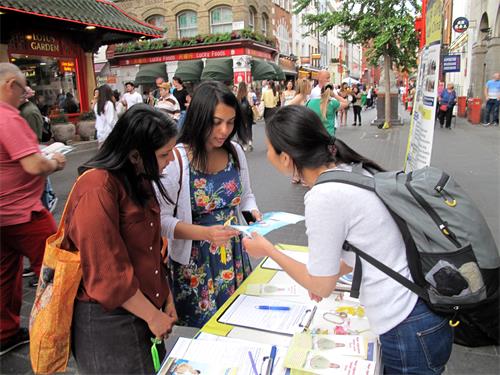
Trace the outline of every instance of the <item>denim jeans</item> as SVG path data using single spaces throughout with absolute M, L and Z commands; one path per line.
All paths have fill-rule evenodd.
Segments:
M 500 101 L 497 99 L 488 99 L 486 103 L 486 109 L 484 122 L 489 124 L 490 118 L 492 123 L 493 122 L 498 125 L 499 121 L 499 105 Z M 491 120 L 491 114 L 494 116 Z
M 413 310 L 407 318 L 397 326 L 380 336 L 382 360 L 384 367 L 384 374 L 442 374 L 451 354 L 453 341 L 453 333 L 447 319 L 432 312 L 423 301 L 419 299 Z
M 151 351 L 152 342 L 150 338 L 154 337 L 145 321 L 139 318 L 122 308 L 118 308 L 107 313 L 100 304 L 79 301 L 75 302 L 72 326 L 72 338 L 73 352 L 77 365 L 79 374 L 155 374 Z M 157 344 L 160 363 L 165 356 L 166 352 L 164 344 Z

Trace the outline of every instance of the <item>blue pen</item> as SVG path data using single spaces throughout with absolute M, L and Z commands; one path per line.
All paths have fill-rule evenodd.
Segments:
M 284 306 L 273 306 L 263 305 L 259 305 L 254 307 L 257 309 L 262 310 L 283 311 L 287 311 L 290 310 L 290 307 Z
M 254 375 L 259 375 L 258 370 L 257 372 L 257 367 L 252 355 L 252 352 L 250 351 L 248 351 L 248 353 L 250 360 L 253 372 L 254 372 Z
M 277 348 L 274 344 L 271 349 L 271 354 L 270 352 L 268 367 L 266 373 L 266 375 L 272 375 L 275 360 L 277 352 Z

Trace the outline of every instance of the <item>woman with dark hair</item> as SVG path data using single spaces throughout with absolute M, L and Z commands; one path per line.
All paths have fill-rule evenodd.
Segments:
M 287 106 L 278 111 L 266 126 L 268 150 L 267 157 L 271 164 L 282 173 L 291 175 L 296 170 L 311 189 L 304 197 L 309 254 L 308 265 L 298 262 L 279 251 L 266 239 L 254 233 L 252 237 L 243 239 L 245 249 L 250 255 L 256 257 L 269 256 L 275 261 L 296 281 L 309 291 L 311 298 L 318 301 L 329 296 L 335 289 L 338 278 L 352 270 L 355 258 L 354 253 L 343 251 L 343 243 L 347 241 L 406 277 L 411 279 L 403 238 L 396 223 L 383 203 L 374 192 L 350 185 L 337 182 L 314 184 L 322 173 L 331 170 L 352 172 L 353 168 L 360 169 L 366 177 L 382 170 L 380 166 L 355 152 L 343 142 L 329 135 L 321 124 L 321 120 L 309 109 L 297 106 Z M 360 300 L 365 309 L 372 331 L 380 336 L 384 372 L 391 374 L 441 374 L 452 350 L 452 331 L 447 319 L 432 312 L 417 295 L 363 260 L 361 260 L 363 269 Z
M 252 152 L 253 148 L 252 142 L 253 136 L 252 130 L 253 122 L 253 112 L 252 108 L 254 105 L 253 99 L 251 95 L 249 95 L 247 88 L 247 84 L 244 82 L 239 82 L 238 88 L 236 97 L 240 105 L 244 121 L 243 125 L 247 136 L 246 142 L 243 142 L 243 147 L 246 152 L 247 149 Z
M 227 86 L 219 82 L 209 81 L 198 86 L 194 93 L 176 149 L 176 160 L 168 166 L 162 179 L 169 195 L 176 203 L 161 200 L 163 234 L 169 239 L 169 263 L 172 279 L 172 288 L 180 322 L 189 326 L 202 327 L 242 283 L 251 271 L 248 255 L 243 252 L 239 232 L 228 227 L 229 222 L 236 224 L 242 221 L 241 212 L 246 211 L 254 221 L 262 219 L 250 186 L 249 173 L 245 154 L 240 145 L 230 140 L 236 135 L 241 141 L 246 141 L 241 110 L 236 98 Z
M 289 80 L 286 85 L 286 87 L 283 91 L 281 95 L 281 106 L 289 105 L 291 100 L 295 97 L 296 93 L 295 89 L 294 88 L 294 82 L 291 80 Z
M 162 246 L 159 202 L 155 195 L 154 185 L 163 199 L 169 199 L 160 179 L 160 172 L 172 161 L 176 135 L 176 126 L 168 116 L 144 104 L 137 104 L 123 114 L 95 156 L 80 168 L 80 172 L 86 171 L 75 184 L 67 204 L 62 248 L 80 252 L 83 275 L 75 303 L 72 327 L 72 338 L 73 350 L 79 372 L 88 374 L 125 373 L 135 374 L 154 373 L 154 365 L 151 356 L 152 338 L 165 338 L 177 318 L 174 304 L 162 262 L 161 250 Z M 164 345 L 157 345 L 161 360 L 165 353 Z
M 106 85 L 101 85 L 98 89 L 97 103 L 95 104 L 93 109 L 95 113 L 96 117 L 95 127 L 97 132 L 97 139 L 99 147 L 100 147 L 111 132 L 116 123 L 118 118 L 117 113 L 115 108 L 113 92 L 110 86 Z
M 361 120 L 361 112 L 362 108 L 361 103 L 361 93 L 358 85 L 353 85 L 351 95 L 353 99 L 352 100 L 354 118 L 354 122 L 351 126 L 356 126 L 358 123 L 358 119 L 359 121 L 359 126 L 361 126 L 362 125 Z

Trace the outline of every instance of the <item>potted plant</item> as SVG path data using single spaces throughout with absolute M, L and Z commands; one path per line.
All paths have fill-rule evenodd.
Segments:
M 74 123 L 73 125 L 63 113 L 52 118 L 51 119 L 51 126 L 53 134 L 54 140 L 58 142 L 62 142 L 66 144 L 74 138 L 76 133 L 76 129 Z
M 95 131 L 96 133 L 95 124 L 96 119 L 94 110 L 82 113 L 78 120 L 77 127 L 77 132 L 80 137 L 80 139 L 86 141 L 95 139 Z

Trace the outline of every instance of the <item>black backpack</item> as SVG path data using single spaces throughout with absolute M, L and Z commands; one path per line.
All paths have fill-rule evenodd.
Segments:
M 439 314 L 450 317 L 450 323 L 455 329 L 455 342 L 467 346 L 499 345 L 499 293 L 500 257 L 496 244 L 484 218 L 471 199 L 452 177 L 437 168 L 427 167 L 406 174 L 402 172 L 379 172 L 370 170 L 374 177 L 364 176 L 362 164 L 353 165 L 352 172 L 339 170 L 328 171 L 320 175 L 316 184 L 331 182 L 343 183 L 372 191 L 380 198 L 394 219 L 404 239 L 408 264 L 413 282 L 349 243 L 344 243 L 343 249 L 356 254 L 351 296 L 358 298 L 362 270 L 360 258 L 368 262 L 412 291 L 425 301 L 431 310 Z
M 53 135 L 51 130 L 51 126 L 50 121 L 46 116 L 43 116 L 43 120 L 42 133 L 41 140 L 42 142 L 46 142 L 50 141 Z

